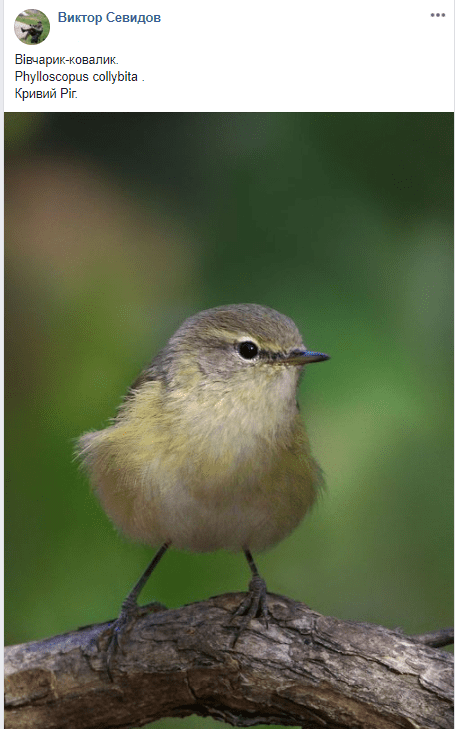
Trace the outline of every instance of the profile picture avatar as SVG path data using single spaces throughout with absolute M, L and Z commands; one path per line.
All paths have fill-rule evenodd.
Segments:
M 35 45 L 43 42 L 49 34 L 50 28 L 50 24 L 48 18 L 42 11 L 35 9 L 28 9 L 23 11 L 16 17 L 14 25 L 15 33 L 18 39 L 23 43 L 30 45 Z

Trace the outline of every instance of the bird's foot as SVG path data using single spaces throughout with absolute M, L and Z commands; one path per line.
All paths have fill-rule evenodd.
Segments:
M 249 590 L 246 596 L 232 615 L 231 622 L 237 617 L 241 617 L 239 625 L 235 626 L 235 635 L 233 645 L 234 646 L 238 639 L 241 633 L 245 630 L 252 619 L 257 618 L 261 620 L 265 623 L 265 627 L 268 628 L 269 620 L 270 616 L 267 604 L 267 590 L 265 581 L 258 575 L 254 575 L 249 584 Z
M 112 671 L 116 652 L 119 648 L 123 653 L 122 640 L 131 628 L 138 608 L 137 604 L 129 605 L 124 604 L 117 619 L 113 622 L 109 629 L 111 633 L 107 649 L 106 660 L 107 672 L 111 681 L 113 681 Z
M 168 608 L 157 601 L 144 606 L 138 606 L 136 602 L 131 602 L 127 599 L 123 604 L 118 618 L 109 626 L 110 637 L 107 648 L 106 661 L 107 672 L 111 681 L 113 681 L 112 671 L 117 650 L 124 652 L 122 644 L 127 634 L 131 629 L 136 619 L 150 612 L 157 612 Z

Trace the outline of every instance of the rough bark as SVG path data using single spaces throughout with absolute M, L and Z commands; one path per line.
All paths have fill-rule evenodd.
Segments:
M 6 648 L 6 729 L 103 729 L 109 727 L 137 727 L 162 717 L 209 716 L 236 726 L 271 724 L 319 729 L 389 729 L 393 727 L 447 729 L 453 727 L 453 656 L 428 644 L 449 642 L 445 631 L 423 636 L 408 637 L 380 626 L 343 621 L 317 613 L 285 597 L 269 595 L 269 606 L 273 619 L 267 628 L 255 619 L 233 646 L 235 634 L 229 618 L 242 596 L 231 593 L 175 610 L 152 612 L 150 607 L 141 611 L 116 654 L 112 682 L 106 672 L 105 651 L 109 636 L 108 624 L 90 626 L 49 639 Z

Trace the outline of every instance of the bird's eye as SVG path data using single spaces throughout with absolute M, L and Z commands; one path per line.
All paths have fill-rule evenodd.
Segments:
M 254 342 L 250 341 L 242 341 L 238 346 L 238 351 L 241 357 L 247 360 L 251 360 L 257 356 L 259 351 L 258 346 Z

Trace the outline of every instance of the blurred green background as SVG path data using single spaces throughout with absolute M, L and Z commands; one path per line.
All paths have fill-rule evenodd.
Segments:
M 106 426 L 130 383 L 183 319 L 201 309 L 226 303 L 255 302 L 273 307 L 295 319 L 309 348 L 330 353 L 331 361 L 308 370 L 299 397 L 316 455 L 325 472 L 327 488 L 314 511 L 289 538 L 256 560 L 271 592 L 282 593 L 338 618 L 375 622 L 413 634 L 452 624 L 452 501 L 453 477 L 452 390 L 452 295 L 453 115 L 448 113 L 402 113 L 6 114 L 6 125 L 6 643 L 25 642 L 115 617 L 125 596 L 154 553 L 119 536 L 103 513 L 73 458 L 73 440 L 84 431 Z M 171 607 L 246 588 L 250 576 L 244 556 L 221 553 L 200 555 L 172 552 L 165 556 L 140 599 L 157 599 Z M 155 727 L 220 725 L 192 716 L 155 723 Z

